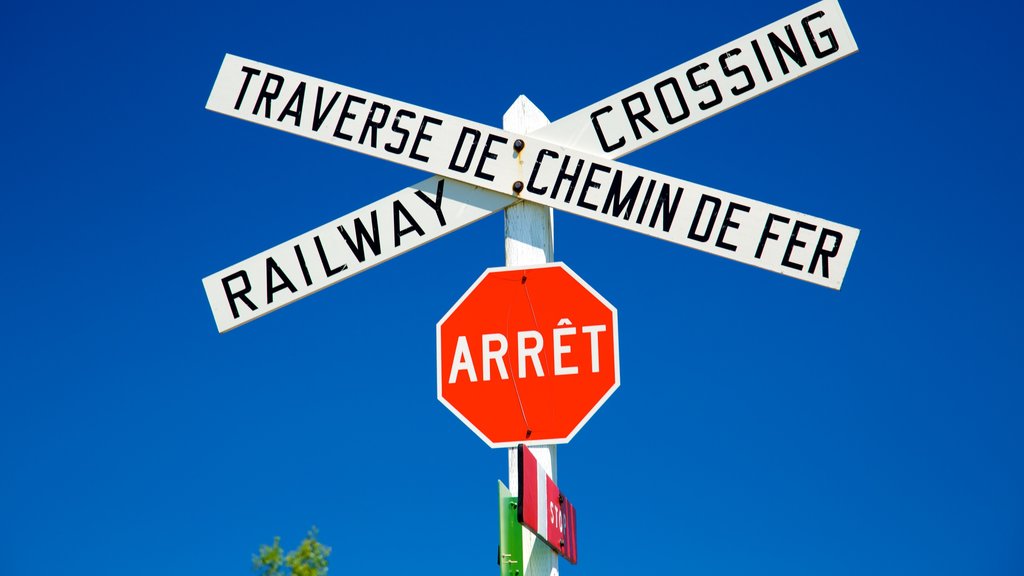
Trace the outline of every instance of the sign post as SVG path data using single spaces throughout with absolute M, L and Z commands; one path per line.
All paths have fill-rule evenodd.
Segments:
M 553 210 L 549 207 L 527 202 L 520 202 L 505 209 L 505 266 L 523 266 L 550 263 L 554 258 Z M 558 576 L 558 556 L 538 541 L 535 535 L 524 528 L 520 527 L 523 556 L 524 576 Z M 513 133 L 526 134 L 549 124 L 548 118 L 528 99 L 521 94 L 503 116 L 503 129 Z M 552 477 L 556 477 L 556 445 L 548 445 L 535 448 Z M 515 447 L 508 448 L 509 482 L 512 494 L 518 494 L 518 460 Z
M 502 576 L 558 576 L 558 554 L 576 564 L 576 511 L 557 487 L 556 443 L 567 443 L 619 385 L 617 311 L 566 267 L 554 263 L 553 208 L 838 290 L 842 284 L 860 230 L 615 161 L 619 157 L 858 51 L 837 0 L 822 1 L 552 123 L 523 95 L 503 115 L 501 130 L 410 104 L 227 54 L 207 103 L 210 110 L 429 172 L 434 176 L 204 279 L 204 284 L 219 331 L 227 331 L 500 210 L 505 210 L 505 269 L 487 271 L 437 325 L 438 399 L 492 447 L 508 447 L 509 489 L 499 481 L 500 564 Z M 499 323 L 494 310 L 504 311 Z

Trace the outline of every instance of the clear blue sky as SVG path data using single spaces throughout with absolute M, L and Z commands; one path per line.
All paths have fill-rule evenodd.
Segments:
M 0 359 L 0 573 L 9 574 L 249 574 L 250 553 L 279 534 L 290 547 L 315 523 L 334 552 L 333 574 L 496 574 L 496 480 L 506 478 L 506 451 L 489 449 L 435 399 L 434 325 L 484 268 L 503 264 L 502 219 L 494 216 L 224 335 L 217 334 L 200 279 L 424 178 L 421 172 L 205 111 L 204 106 L 224 54 L 231 53 L 492 125 L 520 93 L 555 119 L 805 7 L 810 1 L 665 2 L 324 4 L 242 3 L 12 4 L 0 22 L 2 133 L 2 343 Z M 556 254 L 618 307 L 621 333 L 621 387 L 559 456 L 559 483 L 578 509 L 580 563 L 563 574 L 871 575 L 1024 574 L 1024 397 L 1020 235 L 1022 150 L 1019 3 L 844 1 L 843 7 L 861 52 L 622 159 L 636 165 L 862 229 L 843 289 L 838 292 L 576 217 L 556 215 Z

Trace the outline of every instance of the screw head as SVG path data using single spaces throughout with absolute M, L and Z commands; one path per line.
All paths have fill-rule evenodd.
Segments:
M 522 182 L 520 181 L 516 181 L 513 185 L 513 190 L 515 193 L 519 193 L 523 190 L 524 186 Z
M 525 142 L 521 139 L 516 139 L 513 144 L 513 147 L 516 152 L 522 151 L 523 150 L 525 146 Z

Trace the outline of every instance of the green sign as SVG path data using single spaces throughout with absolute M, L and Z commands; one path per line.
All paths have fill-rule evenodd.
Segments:
M 499 502 L 499 540 L 498 563 L 500 567 L 500 576 L 522 576 L 525 570 L 523 563 L 522 525 L 518 522 L 517 512 L 518 498 L 512 495 L 508 488 L 499 480 L 498 484 Z

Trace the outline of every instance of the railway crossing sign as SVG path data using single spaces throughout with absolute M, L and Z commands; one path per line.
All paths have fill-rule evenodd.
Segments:
M 539 214 L 534 205 L 557 209 L 834 289 L 841 288 L 859 233 L 858 229 L 616 161 L 620 157 L 858 51 L 838 1 L 824 0 L 522 136 L 511 132 L 230 54 L 225 56 L 207 103 L 209 110 L 429 172 L 429 178 L 203 279 L 218 330 L 225 332 L 503 209 Z M 555 475 L 553 444 L 568 442 L 619 385 L 617 314 L 612 306 L 561 263 L 488 270 L 437 325 L 438 399 L 492 447 L 517 445 L 515 460 L 510 459 L 510 480 L 518 480 L 518 519 L 523 525 L 520 556 L 500 552 L 517 546 L 511 536 L 498 550 L 503 572 L 557 573 L 557 558 L 535 543 L 538 538 L 571 562 L 576 563 L 576 511 L 524 445 L 533 445 Z M 513 498 L 504 491 L 500 507 L 507 521 Z M 545 228 L 550 237 L 550 211 L 544 210 Z
M 544 266 L 525 268 L 493 268 L 486 271 L 437 324 L 438 399 L 492 448 L 520 444 L 555 444 L 568 442 L 619 386 L 617 310 L 566 266 L 556 263 Z
M 374 94 L 227 54 L 206 106 L 210 110 L 424 170 L 435 176 L 204 279 L 204 284 L 219 331 L 231 329 L 519 201 L 534 202 L 839 290 L 860 232 L 854 228 L 614 161 L 619 157 L 857 51 L 857 46 L 836 0 L 825 0 L 598 102 L 525 137 Z

